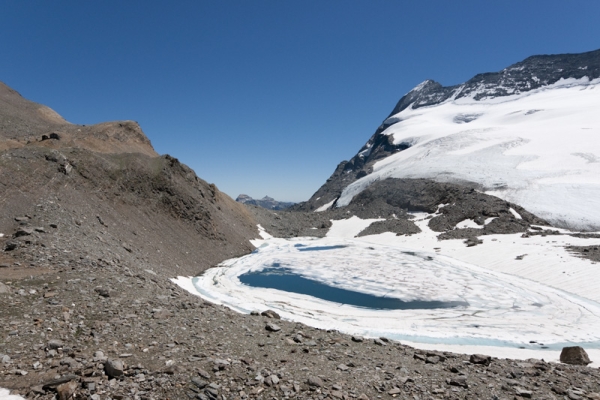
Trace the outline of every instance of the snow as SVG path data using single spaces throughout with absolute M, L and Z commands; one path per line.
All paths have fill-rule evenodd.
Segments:
M 320 207 L 315 210 L 315 212 L 322 212 L 327 210 L 331 208 L 335 201 L 335 199 L 328 203 L 327 203 Z
M 260 235 L 262 239 L 268 239 L 272 238 L 272 234 L 271 236 L 259 223 L 257 226 L 259 231 L 259 235 Z
M 437 234 L 427 227 L 431 215 L 416 212 L 414 222 L 422 229 L 421 233 L 410 236 L 400 236 L 390 233 L 354 238 L 357 233 L 376 220 L 362 220 L 356 217 L 334 222 L 326 238 L 267 239 L 255 242 L 258 249 L 246 256 L 226 261 L 218 267 L 209 269 L 200 277 L 180 277 L 172 280 L 187 290 L 208 300 L 244 313 L 271 308 L 287 319 L 324 329 L 335 329 L 351 334 L 373 337 L 384 336 L 416 347 L 469 353 L 479 352 L 495 356 L 526 359 L 532 357 L 557 361 L 562 346 L 580 344 L 587 350 L 593 360 L 600 361 L 600 281 L 597 270 L 590 261 L 575 257 L 565 250 L 566 245 L 600 245 L 600 239 L 583 239 L 565 235 L 523 237 L 519 234 L 482 236 L 483 244 L 468 248 L 461 240 L 437 240 Z M 276 263 L 301 276 L 344 289 L 405 300 L 466 301 L 469 305 L 465 307 L 422 310 L 375 310 L 334 303 L 309 296 L 272 289 L 256 288 L 241 284 L 237 276 L 250 271 L 259 271 Z M 327 250 L 299 251 L 299 244 L 302 248 L 319 247 Z
M 344 220 L 332 220 L 332 225 L 325 237 L 351 238 L 355 237 L 355 236 L 374 222 L 385 220 L 383 219 L 362 219 L 356 216 L 353 216 L 349 218 Z
M 413 143 L 410 148 L 392 155 L 376 163 L 372 173 L 346 187 L 337 202 L 338 207 L 347 205 L 354 196 L 376 181 L 388 178 L 428 178 L 440 181 L 469 181 L 482 185 L 486 192 L 517 204 L 556 225 L 579 230 L 600 230 L 600 161 L 600 115 L 597 111 L 600 107 L 600 79 L 590 80 L 585 77 L 579 80 L 571 79 L 561 80 L 557 83 L 524 93 L 475 101 L 476 91 L 464 98 L 448 100 L 442 104 L 414 109 L 410 106 L 392 117 L 402 121 L 387 128 L 382 134 L 392 136 L 395 144 L 406 142 Z M 478 116 L 469 122 L 458 123 L 457 116 Z
M 515 210 L 511 207 L 510 209 L 509 207 L 509 210 L 514 217 L 519 220 L 523 219 L 522 218 L 520 214 Z
M 24 398 L 18 395 L 11 395 L 9 390 L 7 389 L 0 388 L 0 400 L 24 400 Z
M 461 229 L 467 228 L 482 229 L 485 227 L 477 224 L 474 220 L 470 219 L 466 219 L 456 224 L 456 228 Z

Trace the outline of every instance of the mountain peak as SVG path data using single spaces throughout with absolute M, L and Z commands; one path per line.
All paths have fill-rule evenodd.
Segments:
M 467 182 L 506 200 L 520 205 L 558 226 L 588 230 L 600 227 L 600 218 L 597 192 L 600 184 L 596 167 L 600 148 L 593 134 L 600 127 L 595 111 L 600 105 L 597 90 L 600 80 L 600 49 L 587 53 L 533 56 L 498 71 L 478 74 L 460 85 L 444 86 L 434 80 L 425 80 L 403 96 L 392 111 L 367 142 L 351 160 L 341 162 L 326 183 L 299 209 L 314 210 L 333 202 L 338 207 L 349 204 L 353 197 L 375 182 L 389 178 L 429 179 L 438 182 Z M 585 205 L 571 206 L 579 200 L 574 193 L 586 193 Z M 569 137 L 567 146 L 563 143 L 565 137 Z
M 240 194 L 236 199 L 236 201 L 245 204 L 249 205 L 253 205 L 268 209 L 275 210 L 280 210 L 288 208 L 296 203 L 289 202 L 285 202 L 277 201 L 269 196 L 265 196 L 261 199 L 254 199 L 249 196 L 244 194 Z

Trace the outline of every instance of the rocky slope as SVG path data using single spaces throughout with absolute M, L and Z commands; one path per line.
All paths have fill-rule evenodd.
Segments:
M 511 117 L 501 118 L 503 110 L 485 123 L 485 111 L 479 111 L 477 104 L 496 104 L 511 96 L 522 96 L 529 93 L 544 93 L 540 90 L 567 80 L 582 80 L 591 81 L 600 77 L 600 50 L 579 54 L 547 55 L 530 57 L 499 72 L 480 74 L 460 85 L 445 87 L 431 80 L 423 82 L 401 98 L 390 114 L 356 155 L 348 161 L 341 162 L 331 176 L 307 202 L 295 208 L 305 210 L 315 210 L 337 201 L 346 189 L 344 206 L 352 195 L 362 189 L 349 190 L 350 186 L 359 180 L 366 182 L 361 188 L 373 182 L 387 177 L 404 178 L 428 178 L 438 182 L 468 183 L 480 190 L 505 190 L 504 199 L 524 199 L 547 195 L 535 193 L 513 198 L 508 193 L 513 187 L 543 180 L 549 172 L 525 177 L 516 176 L 511 183 L 505 176 L 510 175 L 512 170 L 488 171 L 478 164 L 464 173 L 461 166 L 471 162 L 494 163 L 511 165 L 515 162 L 525 163 L 540 157 L 535 151 L 517 162 L 489 152 L 497 147 L 499 154 L 528 143 L 530 139 L 515 139 L 523 130 L 532 130 L 532 119 L 524 118 L 516 120 Z M 544 108 L 554 109 L 554 114 L 567 115 L 574 110 L 560 110 L 560 103 L 540 99 L 537 109 L 515 111 L 525 117 L 538 113 L 538 120 L 543 117 Z M 430 117 L 430 123 L 438 127 L 436 132 L 422 132 L 414 128 L 415 124 L 444 104 L 458 105 L 453 108 L 444 108 L 444 115 Z M 573 158 L 575 165 L 582 152 L 594 152 L 593 141 L 582 142 L 583 151 L 572 150 L 563 156 Z M 594 104 L 589 104 L 590 118 L 581 129 L 598 129 L 593 116 Z M 563 132 L 557 135 L 571 135 L 574 142 L 579 140 L 570 124 L 566 124 Z M 467 151 L 470 145 L 473 152 L 470 161 L 452 155 Z M 376 177 L 368 178 L 373 175 L 374 165 L 379 162 L 382 169 L 388 167 Z M 594 221 L 575 223 L 583 227 L 593 228 Z M 495 132 L 504 125 L 508 133 L 501 137 Z M 559 216 L 554 218 L 555 223 L 569 225 Z M 547 132 L 546 141 L 556 139 Z M 566 172 L 553 171 L 552 177 Z M 393 162 L 397 162 L 397 169 L 391 170 Z M 424 149 L 420 152 L 416 151 L 417 144 Z M 535 210 L 547 211 L 545 205 Z M 539 205 L 540 200 L 530 202 L 535 206 Z M 488 153 L 483 153 L 486 140 Z M 449 130 L 447 136 L 440 134 L 445 130 Z M 558 161 L 562 155 L 552 155 Z M 597 103 L 596 97 L 591 96 L 591 100 Z M 576 216 L 583 220 L 586 216 Z M 528 103 L 524 107 L 533 107 Z M 403 158 L 399 153 L 406 154 Z
M 0 203 L 4 211 L 0 217 L 0 233 L 11 234 L 18 228 L 17 216 L 35 216 L 47 208 L 48 219 L 70 235 L 69 245 L 78 248 L 89 247 L 95 258 L 125 257 L 134 262 L 154 264 L 165 273 L 172 274 L 173 269 L 180 267 L 185 274 L 195 274 L 225 258 L 252 250 L 248 239 L 256 236 L 255 223 L 243 207 L 195 175 L 193 171 L 170 156 L 158 156 L 137 124 L 132 122 L 105 123 L 87 127 L 69 124 L 48 108 L 28 101 L 3 84 L 0 89 L 2 103 L 0 107 L 0 143 L 6 148 L 0 154 Z M 88 246 L 89 240 L 80 233 L 83 226 L 95 232 L 96 242 L 106 241 L 104 246 Z M 15 238 L 15 245 L 20 247 L 19 238 Z M 50 138 L 55 133 L 59 138 Z

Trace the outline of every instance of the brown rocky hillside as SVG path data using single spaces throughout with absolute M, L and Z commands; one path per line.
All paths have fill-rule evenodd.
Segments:
M 257 236 L 256 224 L 244 208 L 212 185 L 198 178 L 192 170 L 169 155 L 159 157 L 137 123 L 130 121 L 111 122 L 88 126 L 70 124 L 48 107 L 28 101 L 4 84 L 0 83 L 0 200 L 0 233 L 11 236 L 23 222 L 14 219 L 26 216 L 42 225 L 52 223 L 64 238 L 58 245 L 65 251 L 82 250 L 82 257 L 116 260 L 122 259 L 141 264 L 170 276 L 177 274 L 194 274 L 229 257 L 242 254 L 252 250 L 248 240 Z M 23 240 L 11 239 L 20 247 L 28 246 Z M 96 245 L 103 242 L 108 246 Z

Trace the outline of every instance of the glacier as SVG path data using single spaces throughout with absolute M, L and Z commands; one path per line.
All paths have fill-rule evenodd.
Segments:
M 556 226 L 579 230 L 600 230 L 600 113 L 600 79 L 590 80 L 584 77 L 579 79 L 561 79 L 556 83 L 526 92 L 500 97 L 477 98 L 483 91 L 474 91 L 466 97 L 452 97 L 440 104 L 416 108 L 408 107 L 388 118 L 393 124 L 381 133 L 392 137 L 394 144 L 407 143 L 410 147 L 375 163 L 372 172 L 347 186 L 336 203 L 337 208 L 348 205 L 352 198 L 374 182 L 388 178 L 427 178 L 442 182 L 468 182 L 477 184 L 484 192 L 518 204 Z

